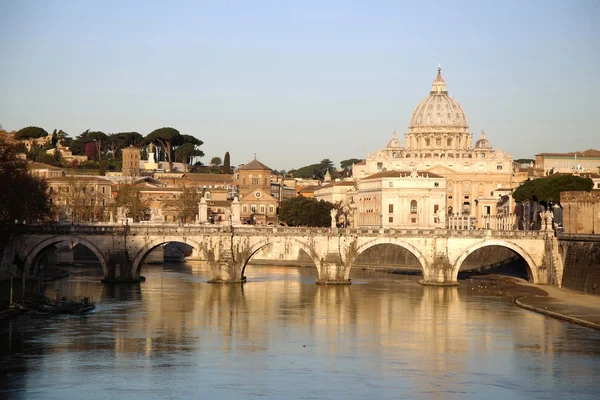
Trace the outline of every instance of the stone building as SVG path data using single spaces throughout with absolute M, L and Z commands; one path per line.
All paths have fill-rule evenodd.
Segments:
M 565 233 L 574 234 L 600 234 L 600 190 L 592 190 L 591 192 L 577 191 L 561 192 L 560 197 L 560 201 L 563 213 L 563 227 Z
M 340 202 L 344 204 L 349 204 L 349 194 L 355 189 L 356 185 L 356 181 L 328 181 L 327 183 L 318 187 L 314 189 L 313 193 L 315 199 L 329 202 L 333 204 Z
M 353 179 L 361 180 L 378 173 L 389 171 L 419 171 L 437 175 L 446 179 L 446 214 L 468 216 L 476 220 L 484 211 L 481 200 L 486 200 L 484 205 L 492 207 L 489 212 L 496 215 L 494 205 L 498 201 L 488 201 L 494 190 L 501 188 L 511 188 L 517 186 L 512 177 L 512 156 L 499 149 L 495 151 L 483 131 L 474 146 L 466 115 L 460 103 L 448 95 L 445 82 L 441 75 L 439 67 L 429 95 L 419 103 L 413 111 L 405 138 L 406 146 L 403 146 L 395 131 L 385 148 L 367 156 L 366 160 L 353 166 Z
M 140 173 L 141 158 L 140 149 L 132 145 L 128 147 L 122 149 L 122 172 L 124 176 L 139 177 Z
M 100 221 L 107 220 L 108 214 L 108 207 L 113 203 L 112 188 L 112 181 L 106 177 L 98 176 L 54 176 L 46 179 L 48 185 L 48 189 L 57 210 L 57 218 L 62 221 L 71 221 L 75 222 L 92 221 Z
M 600 173 L 600 150 L 589 149 L 581 152 L 555 153 L 540 153 L 535 156 L 534 174 L 539 177 L 555 173 Z
M 435 174 L 413 170 L 412 172 L 400 171 L 388 171 L 375 174 L 360 180 L 355 198 L 357 222 L 357 226 L 393 228 L 445 228 L 446 190 L 446 178 Z
M 243 222 L 253 224 L 261 225 L 276 224 L 278 221 L 277 214 L 278 200 L 271 194 L 272 187 L 271 183 L 272 177 L 270 168 L 258 161 L 255 157 L 252 161 L 238 168 L 234 174 L 234 181 L 237 187 L 239 194 L 239 200 L 241 207 L 241 212 L 240 216 Z

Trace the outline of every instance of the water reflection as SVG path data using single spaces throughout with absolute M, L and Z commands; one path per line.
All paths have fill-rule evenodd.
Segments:
M 450 398 L 561 397 L 574 394 L 582 398 L 593 398 L 600 388 L 595 379 L 600 370 L 600 335 L 595 331 L 554 320 L 515 307 L 505 299 L 480 295 L 464 281 L 461 287 L 421 287 L 415 277 L 359 271 L 352 271 L 353 286 L 315 286 L 316 269 L 250 265 L 245 273 L 250 282 L 244 285 L 208 284 L 209 270 L 203 263 L 144 265 L 145 283 L 137 285 L 104 285 L 97 282 L 102 272 L 91 268 L 77 268 L 69 278 L 48 285 L 45 292 L 52 297 L 57 289 L 62 295 L 94 297 L 98 309 L 88 317 L 58 316 L 51 317 L 25 316 L 0 327 L 0 389 L 12 397 L 34 398 L 49 394 L 53 397 L 78 398 L 82 392 L 94 394 L 89 398 L 119 396 L 126 392 L 128 398 L 197 397 L 199 387 L 206 397 L 238 398 L 249 393 L 271 397 L 359 398 L 370 397 Z M 110 387 L 102 383 L 110 378 Z

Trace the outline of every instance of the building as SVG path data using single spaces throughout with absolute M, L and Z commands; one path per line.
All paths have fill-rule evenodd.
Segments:
M 136 177 L 140 176 L 140 172 L 141 158 L 140 149 L 132 145 L 128 147 L 122 149 L 122 170 L 123 176 L 127 176 Z
M 46 164 L 35 162 L 28 162 L 27 165 L 28 170 L 31 175 L 46 179 L 53 177 L 62 177 L 66 175 L 65 171 L 61 168 Z
M 46 179 L 48 187 L 53 203 L 57 208 L 57 216 L 60 221 L 70 221 L 74 222 L 93 221 L 103 221 L 108 219 L 108 208 L 113 202 L 112 189 L 112 183 L 109 178 L 101 176 L 51 176 Z
M 589 149 L 581 152 L 557 153 L 540 153 L 535 156 L 534 174 L 539 177 L 555 173 L 600 173 L 600 150 Z
M 378 173 L 360 180 L 358 184 L 358 189 L 355 199 L 356 208 L 355 212 L 356 224 L 360 227 L 409 228 L 445 228 L 446 190 L 446 179 L 439 175 L 414 170 L 410 172 L 402 171 L 388 171 Z
M 348 204 L 349 202 L 348 193 L 354 190 L 356 186 L 356 182 L 351 180 L 352 181 L 329 181 L 326 184 L 316 187 L 313 192 L 315 199 L 329 202 L 333 204 L 341 202 L 343 204 Z
M 72 163 L 74 162 L 78 164 L 88 161 L 88 157 L 84 155 L 73 155 L 72 152 L 68 146 L 63 146 L 60 142 L 57 143 L 55 148 L 50 149 L 46 150 L 46 154 L 53 155 L 58 150 L 61 156 L 66 163 Z
M 412 114 L 405 137 L 405 148 L 395 132 L 385 148 L 367 156 L 366 160 L 353 166 L 353 177 L 359 181 L 375 174 L 388 171 L 410 171 L 425 172 L 446 178 L 446 214 L 470 217 L 475 221 L 485 212 L 495 215 L 497 201 L 490 201 L 493 191 L 502 188 L 511 188 L 517 186 L 512 177 L 512 156 L 499 149 L 495 151 L 483 131 L 474 146 L 466 115 L 460 103 L 448 95 L 445 82 L 441 75 L 439 68 L 430 93 L 417 105 Z
M 562 217 L 564 232 L 571 234 L 600 234 L 600 190 L 592 190 L 591 192 L 577 191 L 561 192 L 560 197 L 560 201 L 563 215 Z
M 278 201 L 272 194 L 272 170 L 268 167 L 259 161 L 255 157 L 252 161 L 238 168 L 234 174 L 234 181 L 237 187 L 241 209 L 240 217 L 244 223 L 262 225 L 277 224 L 278 220 L 277 213 Z

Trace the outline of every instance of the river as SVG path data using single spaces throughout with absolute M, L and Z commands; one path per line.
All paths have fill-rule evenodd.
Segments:
M 73 268 L 73 275 L 46 285 L 47 295 L 90 296 L 96 301 L 97 309 L 86 317 L 26 315 L 0 323 L 0 398 L 23 399 L 193 399 L 285 398 L 290 399 L 532 399 L 598 399 L 600 388 L 600 332 L 519 309 L 505 298 L 481 295 L 470 281 L 462 281 L 460 288 L 421 287 L 418 282 L 419 277 L 356 270 L 351 273 L 352 286 L 315 286 L 316 270 L 309 268 L 250 266 L 245 271 L 249 281 L 244 285 L 208 284 L 208 265 L 198 262 L 180 264 L 144 265 L 142 273 L 148 280 L 138 285 L 103 285 L 99 281 L 101 270 L 90 267 Z

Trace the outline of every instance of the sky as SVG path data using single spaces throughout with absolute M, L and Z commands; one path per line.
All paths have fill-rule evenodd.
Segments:
M 385 146 L 395 129 L 403 142 L 413 108 L 428 95 L 439 64 L 450 95 L 462 103 L 475 141 L 483 129 L 494 148 L 512 153 L 514 158 L 532 158 L 536 153 L 600 149 L 600 23 L 600 1 L 556 1 L 324 1 L 207 0 L 203 1 L 56 1 L 0 0 L 0 125 L 10 131 L 32 125 L 63 130 L 73 137 L 88 129 L 109 133 L 135 131 L 145 135 L 165 125 L 203 140 L 204 164 L 229 150 L 232 165 L 250 162 L 254 156 L 273 169 L 291 170 L 329 158 L 337 164 L 347 158 L 361 158 Z

